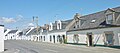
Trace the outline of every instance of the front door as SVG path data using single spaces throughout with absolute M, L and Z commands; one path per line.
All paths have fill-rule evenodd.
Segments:
M 87 46 L 93 46 L 93 37 L 91 36 L 93 36 L 92 32 L 88 32 L 90 33 L 87 33 Z
M 63 43 L 65 43 L 65 35 L 61 36 L 63 37 Z
M 53 36 L 54 44 L 55 42 L 55 36 Z
M 92 39 L 92 35 L 88 35 L 88 46 L 92 46 L 93 44 Z

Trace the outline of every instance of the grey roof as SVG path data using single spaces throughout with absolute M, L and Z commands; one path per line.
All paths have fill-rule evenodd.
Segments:
M 27 35 L 33 35 L 37 34 L 36 29 L 36 28 L 32 29 Z
M 19 30 L 12 30 L 8 32 L 8 34 L 13 33 L 15 33 Z
M 45 32 L 42 32 L 42 35 L 47 35 L 47 31 L 43 31 Z
M 65 29 L 62 29 L 58 30 L 54 30 L 48 31 L 48 33 L 52 33 L 61 32 L 67 31 Z
M 105 18 L 106 20 L 105 15 L 105 11 L 107 10 L 104 10 L 96 13 L 90 14 L 83 16 L 80 17 L 81 20 L 84 20 L 84 23 L 78 28 L 76 29 L 86 29 L 95 28 L 102 27 L 113 26 L 111 25 L 106 24 L 106 22 Z M 120 7 L 115 7 L 117 8 L 111 8 L 116 12 L 120 12 Z M 95 20 L 95 22 L 92 22 L 90 21 Z M 73 30 L 77 30 L 75 29 L 70 29 Z
M 31 29 L 29 28 L 23 30 L 24 34 L 25 34 Z
M 37 28 L 35 28 L 31 30 L 27 35 L 37 35 Z M 41 28 L 39 28 L 38 31 L 39 34 L 41 29 Z
M 65 29 L 66 27 L 73 19 L 68 19 L 70 20 L 61 21 L 62 23 L 62 29 Z
M 4 34 L 7 30 L 8 29 L 4 29 Z
M 5 27 L 4 26 L 4 25 L 0 25 L 1 26 Z

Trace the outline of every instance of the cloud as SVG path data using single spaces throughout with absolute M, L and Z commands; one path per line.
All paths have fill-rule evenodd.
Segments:
M 16 22 L 16 20 L 12 18 L 10 18 L 2 17 L 0 20 L 0 22 L 5 23 L 11 23 Z
M 22 19 L 20 18 L 24 17 L 22 15 L 18 15 L 16 18 L 6 17 L 1 17 L 0 20 L 1 23 L 8 23 L 6 24 L 10 23 L 14 23 L 20 20 Z

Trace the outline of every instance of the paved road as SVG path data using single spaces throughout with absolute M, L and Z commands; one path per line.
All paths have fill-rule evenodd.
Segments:
M 107 48 L 101 47 L 91 47 L 81 46 L 77 46 L 62 44 L 56 44 L 48 43 L 34 42 L 30 41 L 18 40 L 9 40 L 5 41 L 5 50 L 7 51 L 1 53 L 119 53 L 120 51 L 120 49 Z

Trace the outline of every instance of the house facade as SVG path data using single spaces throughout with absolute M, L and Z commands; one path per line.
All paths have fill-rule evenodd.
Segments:
M 22 31 L 18 30 L 6 30 L 6 32 L 4 32 L 5 36 L 5 38 L 3 39 L 8 40 L 18 40 L 22 38 L 20 36 L 24 35 L 22 33 Z
M 69 27 L 67 32 L 67 43 L 73 43 L 86 44 L 88 46 L 102 45 L 109 46 L 120 46 L 120 7 L 115 7 L 117 8 L 113 8 L 111 9 L 109 8 L 106 10 L 91 14 L 83 16 L 77 16 L 79 14 L 74 15 L 76 16 L 74 19 L 67 27 Z
M 40 32 L 38 37 L 38 41 L 44 42 L 57 43 L 65 43 L 66 41 L 66 26 L 74 19 L 69 19 L 71 20 L 60 21 L 62 20 L 55 21 L 54 23 L 46 24 L 45 25 L 40 27 L 40 31 L 38 32 Z
M 48 38 L 48 42 L 55 43 L 66 43 L 66 38 L 67 40 L 66 35 L 66 30 L 67 32 L 66 27 L 73 19 L 69 19 L 71 20 L 60 21 L 62 20 L 55 21 L 55 23 L 50 23 L 49 27 L 48 36 L 47 34 Z

